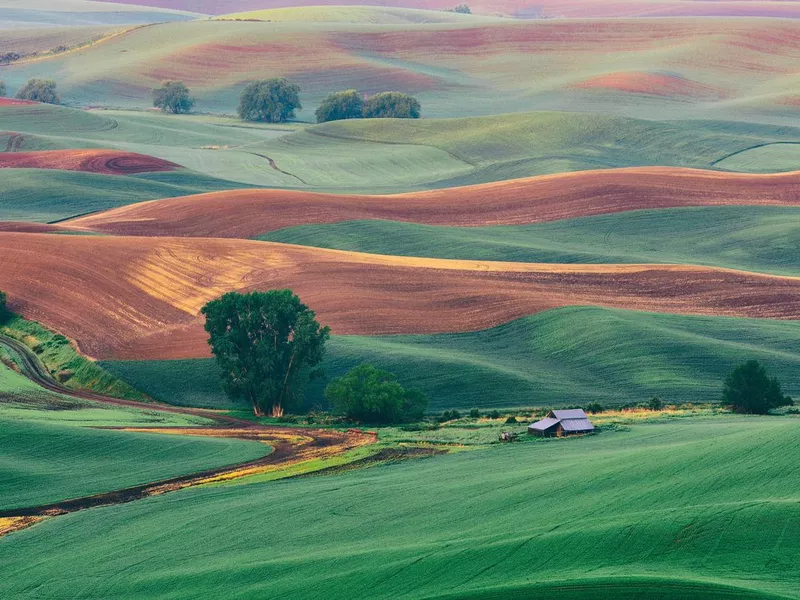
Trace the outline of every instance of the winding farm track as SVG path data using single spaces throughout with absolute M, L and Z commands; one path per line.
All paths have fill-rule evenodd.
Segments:
M 42 517 L 68 513 L 94 507 L 122 503 L 195 485 L 213 480 L 231 479 L 238 476 L 261 472 L 269 468 L 340 453 L 377 440 L 373 435 L 349 431 L 345 433 L 332 430 L 267 426 L 243 419 L 208 410 L 135 402 L 67 388 L 54 380 L 35 354 L 25 345 L 0 333 L 0 345 L 11 351 L 19 360 L 22 373 L 40 387 L 56 393 L 107 405 L 204 417 L 217 423 L 216 427 L 201 427 L 127 428 L 128 431 L 161 432 L 167 434 L 198 435 L 244 439 L 268 443 L 274 450 L 260 459 L 180 476 L 95 495 L 36 506 L 0 511 L 0 519 L 19 519 L 20 528 L 31 524 L 23 517 Z M 14 528 L 0 531 L 6 534 Z
M 263 233 L 297 225 L 322 224 L 365 219 L 393 220 L 433 225 L 471 227 L 502 225 L 519 225 L 636 210 L 700 206 L 759 205 L 800 206 L 800 172 L 769 175 L 739 174 L 683 168 L 639 167 L 557 174 L 462 187 L 386 196 L 341 195 L 281 190 L 243 190 L 220 192 L 139 203 L 66 221 L 63 225 L 91 231 L 120 235 L 193 237 L 250 238 Z

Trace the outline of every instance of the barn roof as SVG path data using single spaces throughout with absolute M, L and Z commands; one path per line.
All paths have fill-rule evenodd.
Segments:
M 564 410 L 552 410 L 548 417 L 552 417 L 558 419 L 586 419 L 588 418 L 585 412 L 581 409 L 566 409 Z
M 545 430 L 559 423 L 559 419 L 547 417 L 530 425 L 528 429 Z
M 572 431 L 576 432 L 583 431 L 593 431 L 594 427 L 588 419 L 587 417 L 582 419 L 561 419 L 560 422 L 562 426 L 565 431 Z

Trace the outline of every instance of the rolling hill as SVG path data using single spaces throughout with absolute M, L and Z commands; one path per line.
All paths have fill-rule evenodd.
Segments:
M 48 28 L 55 26 L 102 26 L 135 25 L 177 21 L 185 21 L 198 18 L 199 14 L 185 10 L 176 9 L 175 3 L 162 7 L 150 7 L 129 3 L 123 6 L 118 3 L 102 2 L 87 0 L 0 0 L 0 29 L 29 28 L 35 27 Z M 46 49 L 59 45 L 54 44 Z
M 457 18 L 457 22 L 380 24 L 385 8 L 357 8 L 359 23 L 301 21 L 247 22 L 202 20 L 145 26 L 87 48 L 34 63 L 4 67 L 5 82 L 14 90 L 31 76 L 57 76 L 66 103 L 82 105 L 140 108 L 150 107 L 151 89 L 165 79 L 183 79 L 197 97 L 197 110 L 232 114 L 246 82 L 266 74 L 289 77 L 301 86 L 304 108 L 298 117 L 309 121 L 322 98 L 332 91 L 355 88 L 367 95 L 395 89 L 419 96 L 425 117 L 473 116 L 537 110 L 564 110 L 660 119 L 729 119 L 796 124 L 797 81 L 795 49 L 800 23 L 788 19 L 690 19 L 686 18 L 551 20 L 485 22 L 479 18 Z
M 0 559 L 4 566 L 0 594 L 11 597 L 32 597 L 31 591 L 94 597 L 210 596 L 242 598 L 264 595 L 289 599 L 314 597 L 349 598 L 367 591 L 370 598 L 529 598 L 533 596 L 570 600 L 610 597 L 626 599 L 772 600 L 797 598 L 798 565 L 791 558 L 800 551 L 798 496 L 800 473 L 796 460 L 800 439 L 795 417 L 745 418 L 741 417 L 633 426 L 630 431 L 612 432 L 577 440 L 516 444 L 324 477 L 302 478 L 282 482 L 194 489 L 65 516 L 0 539 Z

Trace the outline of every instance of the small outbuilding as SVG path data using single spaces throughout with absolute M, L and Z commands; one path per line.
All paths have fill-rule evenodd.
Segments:
M 528 426 L 528 434 L 535 435 L 541 437 L 561 437 L 571 435 L 593 433 L 594 427 L 586 414 L 582 409 L 569 409 L 567 410 L 553 410 L 544 418 Z

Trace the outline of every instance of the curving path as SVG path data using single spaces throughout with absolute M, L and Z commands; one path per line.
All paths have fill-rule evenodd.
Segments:
M 22 373 L 36 384 L 50 391 L 77 398 L 110 405 L 191 415 L 212 419 L 217 425 L 213 427 L 125 428 L 129 431 L 161 432 L 175 434 L 227 437 L 258 441 L 269 444 L 273 449 L 271 453 L 257 460 L 157 481 L 110 492 L 43 505 L 0 511 L 0 519 L 18 519 L 20 528 L 32 524 L 28 517 L 42 517 L 68 513 L 93 507 L 122 503 L 215 480 L 230 479 L 259 472 L 267 468 L 340 453 L 376 441 L 376 436 L 352 430 L 344 432 L 320 429 L 267 426 L 243 419 L 203 409 L 148 404 L 105 396 L 86 391 L 72 390 L 55 381 L 36 355 L 27 346 L 0 333 L 0 344 L 19 358 Z M 0 528 L 0 535 L 13 531 L 14 527 Z

